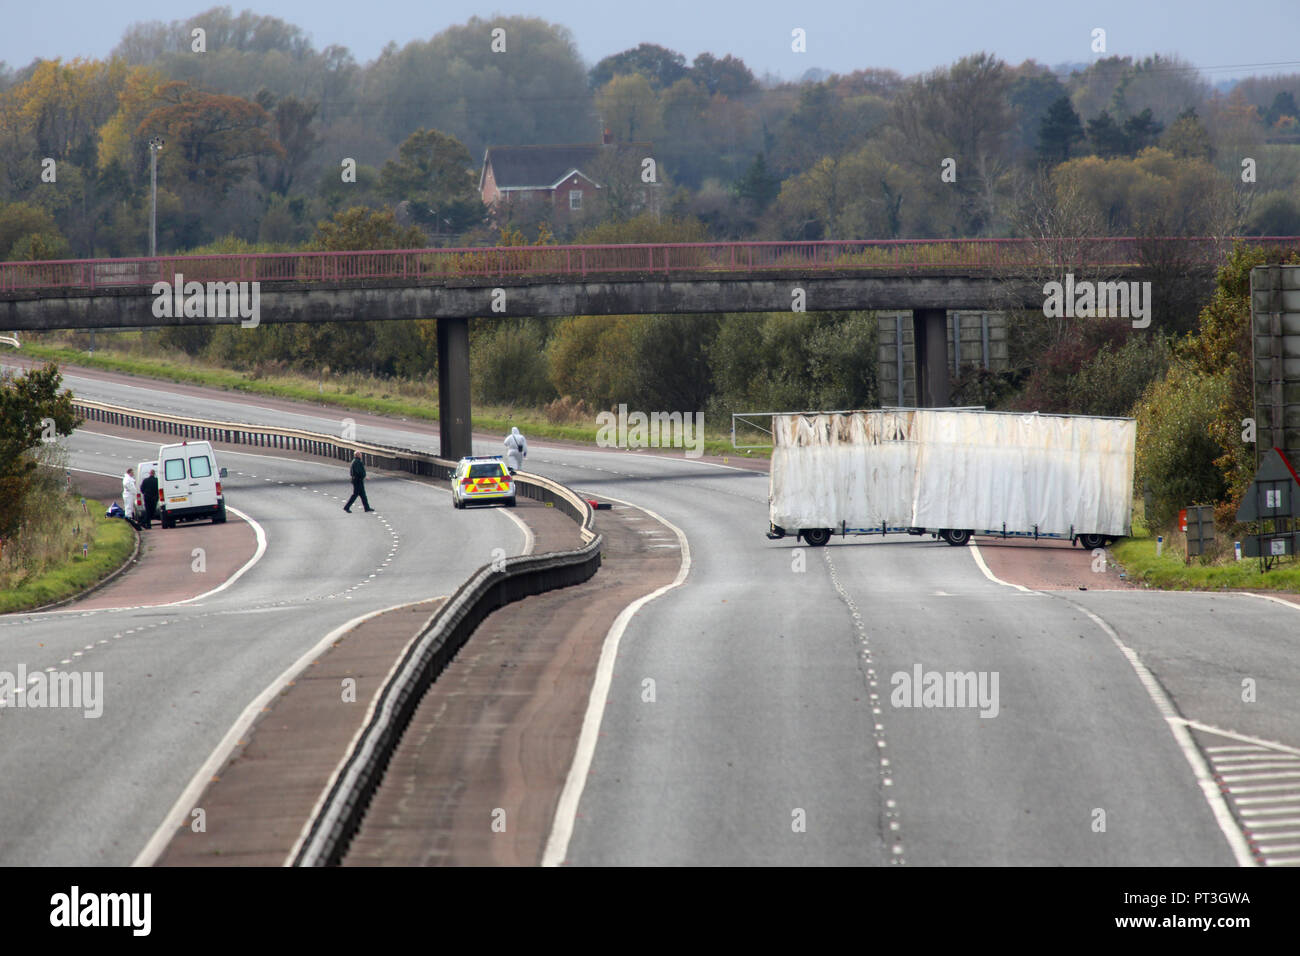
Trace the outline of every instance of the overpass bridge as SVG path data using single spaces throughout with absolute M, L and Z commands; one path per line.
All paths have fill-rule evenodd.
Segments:
M 441 441 L 445 458 L 470 453 L 469 317 L 489 317 L 807 311 L 910 310 L 913 316 L 918 405 L 948 405 L 946 320 L 948 311 L 1039 309 L 1044 305 L 1044 283 L 1067 273 L 1097 281 L 1140 280 L 1163 272 L 1211 276 L 1237 241 L 1300 251 L 1298 237 L 1085 238 L 887 240 L 538 246 L 218 255 L 0 263 L 0 330 L 113 329 L 212 324 L 437 319 Z

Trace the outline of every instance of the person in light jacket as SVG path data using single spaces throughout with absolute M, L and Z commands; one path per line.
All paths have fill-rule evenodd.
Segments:
M 129 524 L 136 527 L 135 510 L 136 496 L 138 491 L 133 468 L 128 467 L 123 477 L 122 486 L 122 492 L 124 516 Z
M 527 455 L 527 447 L 526 440 L 517 427 L 512 427 L 512 433 L 505 438 L 504 444 L 506 448 L 505 462 L 511 474 L 518 470 L 522 469 L 524 460 Z

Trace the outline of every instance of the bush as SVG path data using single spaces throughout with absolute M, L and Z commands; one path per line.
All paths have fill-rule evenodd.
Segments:
M 1170 360 L 1169 341 L 1160 336 L 1133 335 L 1123 344 L 1117 347 L 1106 344 L 1068 380 L 1071 411 L 1080 414 L 1106 416 L 1128 416 L 1150 383 L 1164 375 Z
M 717 392 L 710 410 L 712 417 L 726 419 L 732 412 L 837 409 L 872 407 L 880 401 L 876 376 L 877 322 L 874 313 L 775 313 L 763 315 L 727 315 L 721 321 L 710 354 Z
M 1209 376 L 1181 362 L 1172 366 L 1167 377 L 1150 385 L 1143 394 L 1136 408 L 1137 428 L 1136 478 L 1140 489 L 1146 482 L 1152 494 L 1151 510 L 1146 519 L 1153 530 L 1168 525 L 1180 509 L 1190 505 L 1220 502 L 1227 490 L 1223 474 L 1214 463 L 1222 451 L 1210 433 L 1228 393 L 1230 385 L 1227 374 Z
M 631 316 L 584 316 L 561 319 L 554 328 L 547 349 L 550 381 L 556 393 L 571 396 L 600 409 L 609 408 L 619 402 L 629 401 L 635 391 L 635 347 L 640 325 L 647 318 Z
M 475 339 L 471 349 L 471 379 L 477 402 L 539 406 L 554 398 L 556 393 L 550 382 L 545 352 L 545 339 L 536 324 L 499 320 L 496 325 Z

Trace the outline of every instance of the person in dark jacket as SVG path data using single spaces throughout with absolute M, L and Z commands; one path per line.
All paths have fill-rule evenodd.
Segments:
M 350 472 L 352 483 L 353 492 L 345 505 L 343 510 L 350 513 L 352 504 L 359 497 L 363 503 L 364 511 L 368 513 L 375 511 L 369 505 L 365 490 L 364 483 L 366 473 L 360 452 L 354 452 L 354 459 L 352 463 Z
M 156 476 L 156 470 L 150 468 L 149 475 L 142 480 L 140 486 L 140 492 L 145 510 L 142 520 L 143 526 L 147 529 L 151 528 L 152 521 L 155 519 L 157 511 L 158 487 L 158 480 Z

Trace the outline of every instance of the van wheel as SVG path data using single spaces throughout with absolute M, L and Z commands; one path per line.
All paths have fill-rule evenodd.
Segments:
M 824 546 L 828 542 L 831 535 L 831 529 L 809 529 L 802 531 L 802 535 L 807 544 L 814 547 Z
M 950 546 L 964 546 L 968 544 L 972 535 L 971 531 L 963 529 L 948 529 L 940 531 L 940 535 Z
M 226 509 L 226 505 L 223 498 L 220 504 L 217 514 L 213 517 L 213 524 L 219 524 L 226 523 L 227 518 Z
M 168 517 L 165 512 L 164 512 L 160 519 L 162 528 L 165 529 L 170 529 L 175 527 L 175 523 L 174 519 Z
M 511 498 L 506 501 L 506 506 L 510 508 L 516 507 L 516 498 Z
M 1082 534 L 1078 536 L 1078 541 L 1083 548 L 1090 551 L 1099 548 L 1104 547 L 1106 540 L 1105 535 L 1095 534 Z

